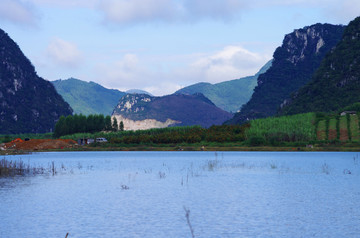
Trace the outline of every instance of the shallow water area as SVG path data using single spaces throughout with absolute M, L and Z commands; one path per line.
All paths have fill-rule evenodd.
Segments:
M 27 155 L 6 156 L 7 160 L 21 160 L 35 167 L 49 167 L 54 162 L 56 170 L 55 174 L 50 173 L 0 178 L 0 237 L 63 237 L 69 232 L 68 238 L 77 237 L 191 237 L 190 229 L 186 219 L 184 207 L 190 211 L 189 221 L 197 237 L 360 237 L 360 159 L 358 153 L 340 152 L 181 152 L 52 152 Z

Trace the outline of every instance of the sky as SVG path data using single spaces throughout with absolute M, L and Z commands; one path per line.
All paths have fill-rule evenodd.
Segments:
M 360 14 L 360 0 L 173 0 L 0 0 L 0 26 L 19 46 L 35 67 L 38 75 L 49 81 L 73 77 L 85 81 L 93 81 L 106 87 L 125 91 L 131 89 L 142 89 L 158 96 L 170 94 L 183 87 L 200 82 L 216 83 L 253 75 L 271 58 L 276 48 L 281 46 L 284 36 L 294 30 L 318 23 L 347 24 Z

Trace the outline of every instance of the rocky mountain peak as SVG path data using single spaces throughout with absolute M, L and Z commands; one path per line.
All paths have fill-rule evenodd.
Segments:
M 7 33 L 0 29 L 0 134 L 21 133 L 35 133 L 48 132 L 52 130 L 57 119 L 62 115 L 68 115 L 73 112 L 70 107 L 56 91 L 51 83 L 41 78 L 37 75 L 34 67 L 22 52 L 17 44 L 9 37 Z
M 296 92 L 309 81 L 316 70 L 327 53 L 331 51 L 341 39 L 345 27 L 340 25 L 322 24 L 317 24 L 292 31 L 292 33 L 285 35 L 282 45 L 275 50 L 272 65 L 266 72 L 258 77 L 258 85 L 255 89 L 251 98 L 234 117 L 229 123 L 242 123 L 248 120 L 266 117 L 275 115 L 281 106 L 287 104 L 286 99 L 290 98 L 290 95 Z
M 136 113 L 141 112 L 145 110 L 145 104 L 146 104 L 150 102 L 155 98 L 147 94 L 128 94 L 124 96 L 120 99 L 120 100 L 114 111 L 115 113 L 115 111 L 123 113 Z
M 328 24 L 323 25 L 321 24 L 317 24 L 311 26 L 305 27 L 301 29 L 294 30 L 294 32 L 286 35 L 284 39 L 283 46 L 289 54 L 288 61 L 295 65 L 300 61 L 304 60 L 306 56 L 311 56 L 315 54 L 319 54 L 322 47 L 325 46 L 325 42 L 324 37 L 331 32 L 326 29 L 326 25 L 332 26 Z

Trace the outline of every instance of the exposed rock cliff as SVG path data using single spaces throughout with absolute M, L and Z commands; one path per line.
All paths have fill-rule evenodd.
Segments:
M 293 95 L 292 99 L 285 102 L 282 111 L 283 114 L 291 114 L 314 111 L 328 112 L 335 111 L 360 101 L 360 16 L 350 23 L 346 28 L 342 39 L 338 44 L 325 58 L 309 83 Z
M 117 117 L 118 122 L 125 119 L 130 120 L 133 122 L 128 121 L 128 125 L 124 122 L 125 128 L 133 130 L 154 128 L 171 126 L 175 125 L 182 126 L 199 125 L 205 127 L 209 127 L 212 125 L 218 125 L 232 117 L 232 114 L 224 111 L 218 108 L 208 99 L 201 94 L 191 95 L 174 94 L 162 97 L 154 97 L 144 94 L 128 94 L 121 99 L 113 112 L 113 116 Z
M 72 113 L 72 109 L 70 107 L 56 91 L 51 83 L 37 76 L 34 67 L 31 63 L 24 55 L 18 46 L 4 31 L 0 30 L 0 134 L 29 133 L 39 133 L 51 131 L 54 127 L 55 123 L 61 115 L 68 115 Z
M 279 109 L 281 104 L 293 93 L 308 82 L 324 57 L 340 40 L 343 34 L 344 26 L 325 24 L 316 24 L 300 29 L 296 30 L 292 33 L 285 36 L 281 47 L 278 47 L 274 53 L 274 59 L 270 68 L 266 73 L 262 74 L 258 77 L 258 85 L 255 89 L 250 101 L 242 107 L 240 112 L 235 115 L 228 123 L 242 123 L 248 120 L 275 115 Z

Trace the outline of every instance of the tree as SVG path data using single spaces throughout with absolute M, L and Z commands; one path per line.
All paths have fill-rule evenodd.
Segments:
M 120 131 L 124 131 L 124 126 L 123 121 L 120 121 L 120 123 L 119 127 Z
M 65 120 L 66 120 L 65 116 L 61 116 L 55 126 L 54 135 L 55 138 L 57 138 L 61 136 L 66 134 L 67 129 L 66 128 Z
M 111 119 L 111 115 L 110 117 L 109 115 L 105 117 L 105 130 L 108 131 L 112 130 Z
M 113 117 L 113 121 L 112 128 L 115 132 L 116 131 L 118 130 L 118 123 L 116 117 Z

